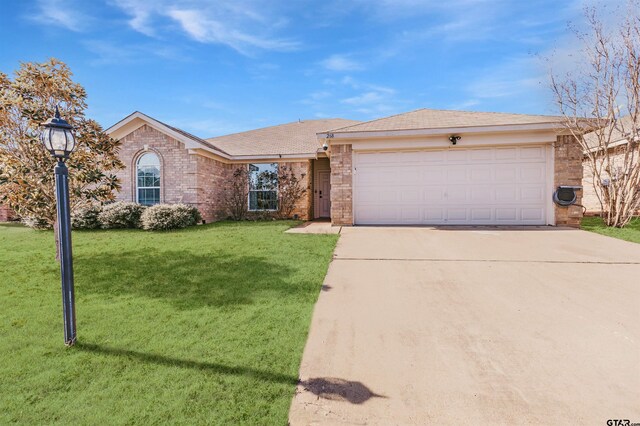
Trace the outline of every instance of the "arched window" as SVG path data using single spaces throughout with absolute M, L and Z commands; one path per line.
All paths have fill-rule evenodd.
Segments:
M 139 157 L 136 166 L 137 181 L 136 200 L 139 204 L 148 206 L 160 203 L 160 159 L 155 153 L 146 153 Z

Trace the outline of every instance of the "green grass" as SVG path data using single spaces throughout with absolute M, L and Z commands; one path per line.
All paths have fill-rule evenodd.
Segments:
M 89 231 L 73 233 L 77 311 L 78 345 L 68 349 L 63 344 L 59 267 L 54 258 L 53 234 L 13 225 L 0 225 L 0 423 L 45 424 L 285 424 L 313 309 L 338 236 L 287 234 L 282 233 L 295 222 L 257 222 L 253 223 L 218 223 L 170 233 L 152 233 L 141 231 Z
M 640 243 L 640 218 L 636 218 L 623 228 L 619 228 L 607 227 L 601 218 L 597 217 L 586 217 L 582 219 L 581 228 L 585 230 L 616 238 L 636 243 Z

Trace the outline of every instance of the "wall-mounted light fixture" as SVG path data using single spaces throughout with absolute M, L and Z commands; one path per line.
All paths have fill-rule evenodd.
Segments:
M 456 145 L 457 143 L 461 138 L 461 136 L 457 135 L 452 135 L 448 138 L 452 145 Z

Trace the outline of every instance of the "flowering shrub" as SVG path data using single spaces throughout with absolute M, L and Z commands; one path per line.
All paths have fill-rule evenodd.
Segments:
M 145 207 L 139 204 L 130 202 L 117 202 L 110 204 L 104 205 L 101 212 L 99 213 L 98 218 L 103 228 L 107 229 L 120 228 L 137 228 L 141 227 L 141 223 L 140 219 Z
M 102 227 L 102 223 L 100 221 L 99 216 L 102 211 L 102 206 L 95 204 L 83 208 L 76 212 L 71 215 L 71 224 L 73 229 L 97 229 Z
M 159 204 L 147 208 L 142 215 L 141 221 L 143 229 L 148 230 L 166 230 L 183 228 L 195 225 L 201 220 L 201 216 L 197 208 L 183 204 Z

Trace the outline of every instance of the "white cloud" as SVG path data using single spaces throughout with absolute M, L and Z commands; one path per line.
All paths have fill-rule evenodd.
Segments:
M 321 61 L 321 65 L 325 68 L 332 71 L 355 71 L 362 70 L 363 66 L 359 63 L 352 59 L 348 56 L 344 55 L 335 54 L 330 56 L 326 60 Z
M 37 5 L 38 12 L 30 18 L 40 23 L 48 25 L 52 25 L 64 28 L 68 30 L 79 32 L 84 30 L 90 19 L 87 15 L 79 11 L 77 6 L 61 0 L 38 0 Z
M 113 0 L 114 4 L 130 16 L 129 24 L 131 28 L 148 36 L 165 37 L 175 30 L 175 24 L 191 39 L 201 43 L 226 45 L 243 54 L 250 55 L 256 50 L 287 51 L 297 49 L 300 45 L 298 41 L 273 36 L 279 29 L 287 25 L 287 20 L 276 15 L 269 9 L 263 8 L 257 0 L 243 0 L 239 1 L 221 0 L 214 3 L 204 0 L 159 0 L 155 1 L 139 0 Z
M 123 45 L 104 40 L 89 39 L 82 42 L 88 51 L 94 54 L 95 58 L 90 63 L 95 66 L 143 62 L 152 56 L 174 61 L 191 61 L 189 57 L 185 56 L 183 52 L 172 47 L 155 43 L 143 44 L 131 44 Z
M 371 92 L 366 92 L 349 98 L 343 99 L 341 102 L 346 104 L 359 106 L 362 105 L 369 105 L 373 103 L 377 103 L 381 101 L 384 97 L 380 92 L 369 91 Z

